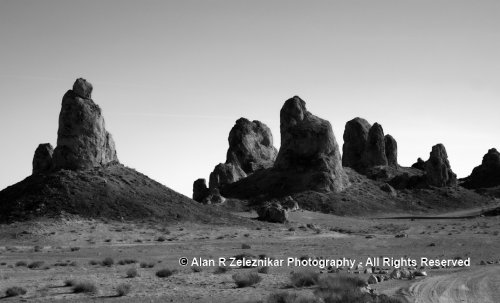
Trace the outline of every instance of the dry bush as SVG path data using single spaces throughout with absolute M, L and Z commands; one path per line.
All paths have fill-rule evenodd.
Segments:
M 203 268 L 198 266 L 195 266 L 191 267 L 191 270 L 196 273 L 204 271 L 203 270 Z
M 26 289 L 25 289 L 21 287 L 15 286 L 7 289 L 5 293 L 6 297 L 13 297 L 23 295 L 27 293 Z
M 259 273 L 264 274 L 268 274 L 269 272 L 269 267 L 267 266 L 265 266 L 260 268 L 256 271 Z
M 261 276 L 254 272 L 247 272 L 243 273 L 237 273 L 232 276 L 233 279 L 237 287 L 240 288 L 246 287 L 254 285 L 258 283 L 262 280 Z
M 41 267 L 44 263 L 44 261 L 35 261 L 31 263 L 28 266 L 28 268 L 33 269 L 37 269 Z
M 156 276 L 160 278 L 164 278 L 169 277 L 178 272 L 176 271 L 178 270 L 173 270 L 165 268 L 165 269 L 158 270 L 156 273 Z
M 141 268 L 153 268 L 155 265 L 155 263 L 151 261 L 152 262 L 141 262 L 140 265 Z
M 88 281 L 80 281 L 75 284 L 72 289 L 74 293 L 80 293 L 93 294 L 97 293 L 97 287 L 94 282 Z
M 117 286 L 117 296 L 121 297 L 124 296 L 125 296 L 130 293 L 131 289 L 131 286 L 132 285 L 123 283 Z
M 131 278 L 138 277 L 139 275 L 139 274 L 136 268 L 131 268 L 126 271 L 126 276 L 127 278 Z
M 227 267 L 220 266 L 218 267 L 214 270 L 214 274 L 223 274 L 231 270 L 231 268 Z
M 302 272 L 298 272 L 292 273 L 292 274 L 290 278 L 291 282 L 292 287 L 305 287 L 312 286 L 317 284 L 319 279 L 319 273 L 310 271 L 300 271 Z
M 118 263 L 119 265 L 123 265 L 134 264 L 138 262 L 137 260 L 133 259 L 122 259 L 124 260 L 120 260 Z
M 110 267 L 114 264 L 114 260 L 111 257 L 107 257 L 101 261 L 101 265 L 104 266 Z
M 27 267 L 28 263 L 27 265 L 27 262 L 23 261 L 19 261 L 15 263 L 15 266 L 18 267 Z
M 248 244 L 242 244 L 242 247 L 240 248 L 245 249 L 249 249 L 252 247 Z

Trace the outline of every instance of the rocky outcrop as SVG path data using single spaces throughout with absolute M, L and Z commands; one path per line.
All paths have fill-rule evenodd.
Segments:
M 280 204 L 276 203 L 266 203 L 266 204 L 258 208 L 257 211 L 258 216 L 259 220 L 265 221 L 273 223 L 284 223 L 288 221 L 288 213 Z
M 382 126 L 376 122 L 370 129 L 368 135 L 367 141 L 365 146 L 365 150 L 363 156 L 363 164 L 365 168 L 368 168 L 376 166 L 383 166 L 388 164 L 385 147 L 385 138 Z
M 32 163 L 32 174 L 37 174 L 50 172 L 52 168 L 53 162 L 52 164 L 52 160 L 54 149 L 50 143 L 46 143 L 44 144 L 40 144 L 35 151 Z
M 217 188 L 221 188 L 227 184 L 233 183 L 247 176 L 245 172 L 238 166 L 231 163 L 219 163 L 214 169 L 209 178 L 209 189 Z
M 206 181 L 206 180 L 201 178 L 196 180 L 193 184 L 193 200 L 197 201 L 198 202 L 203 202 L 203 201 L 209 194 L 209 190 L 207 186 Z
M 213 189 L 209 189 L 209 192 L 207 196 L 203 199 L 202 203 L 207 204 L 220 204 L 225 202 L 226 200 L 220 193 L 219 189 L 217 188 L 211 188 Z
M 307 111 L 305 102 L 297 96 L 286 101 L 280 112 L 281 146 L 273 168 L 284 173 L 289 171 L 302 173 L 302 188 L 306 188 L 323 191 L 340 191 L 347 187 L 349 183 L 347 176 L 342 166 L 340 152 L 330 123 L 327 121 L 315 116 Z M 306 175 L 304 172 L 310 172 Z
M 365 168 L 362 167 L 363 157 L 364 152 L 366 143 L 368 138 L 368 133 L 371 127 L 368 121 L 362 118 L 357 117 L 347 122 L 345 126 L 345 130 L 343 136 L 344 143 L 343 146 L 342 165 L 346 167 L 351 167 L 357 171 L 361 171 Z
M 427 183 L 432 186 L 438 187 L 453 186 L 457 186 L 457 180 L 456 176 L 451 169 L 446 150 L 443 144 L 438 144 L 433 146 L 430 154 L 430 158 L 425 162 L 425 168 Z
M 384 139 L 385 143 L 385 152 L 387 160 L 388 165 L 394 167 L 398 167 L 397 156 L 397 143 L 395 139 L 390 135 L 388 134 L 389 135 L 385 135 Z
M 500 154 L 495 148 L 491 148 L 484 156 L 481 165 L 474 168 L 470 176 L 466 178 L 464 183 L 461 185 L 470 189 L 494 187 L 500 185 Z
M 287 196 L 280 203 L 283 208 L 288 211 L 296 211 L 300 209 L 300 208 L 297 201 L 294 200 L 291 196 Z
M 273 145 L 273 137 L 270 129 L 263 123 L 259 121 L 250 121 L 244 118 L 239 118 L 229 133 L 229 148 L 227 152 L 226 162 L 240 167 L 247 175 L 261 169 L 272 167 L 277 154 L 277 150 Z
M 410 167 L 414 168 L 424 171 L 425 169 L 425 162 L 422 158 L 418 158 L 416 163 L 415 163 Z
M 53 157 L 53 161 L 55 169 L 67 169 L 74 170 L 87 169 L 98 166 L 101 166 L 111 162 L 118 162 L 115 145 L 111 135 L 105 130 L 105 124 L 100 107 L 91 100 L 92 85 L 84 79 L 80 78 L 75 81 L 73 89 L 68 91 L 64 96 L 62 102 L 62 106 L 59 118 L 59 124 L 57 144 Z

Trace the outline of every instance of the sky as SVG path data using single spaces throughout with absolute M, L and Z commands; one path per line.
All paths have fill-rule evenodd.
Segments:
M 62 97 L 78 76 L 86 79 L 94 85 L 92 98 L 102 108 L 108 131 L 114 136 L 120 161 L 179 192 L 191 197 L 193 180 L 208 177 L 215 165 L 225 160 L 228 133 L 239 117 L 262 121 L 272 129 L 276 148 L 280 146 L 279 111 L 285 101 L 296 94 L 304 99 L 310 112 L 331 122 L 337 141 L 341 147 L 345 123 L 355 117 L 363 117 L 371 123 L 377 122 L 398 141 L 399 164 L 410 166 L 419 156 L 426 160 L 433 144 L 444 143 L 452 168 L 459 177 L 465 177 L 478 165 L 489 148 L 500 148 L 500 1 L 472 0 L 357 0 L 333 1 L 257 0 L 250 1 L 232 0 L 132 1 L 122 0 L 54 1 L 0 0 L 0 189 L 19 181 L 31 174 L 33 153 L 39 143 L 56 144 L 59 113 Z

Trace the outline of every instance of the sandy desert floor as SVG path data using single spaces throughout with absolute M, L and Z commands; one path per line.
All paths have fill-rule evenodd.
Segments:
M 237 213 L 249 220 L 244 226 L 202 225 L 190 223 L 163 225 L 156 222 L 107 222 L 69 217 L 0 226 L 0 293 L 13 286 L 21 286 L 27 290 L 26 294 L 15 297 L 1 297 L 2 302 L 78 302 L 97 301 L 122 302 L 243 302 L 265 299 L 272 293 L 279 291 L 310 293 L 314 291 L 314 287 L 296 288 L 290 287 L 290 273 L 305 270 L 320 272 L 324 275 L 336 275 L 328 270 L 315 267 L 300 267 L 290 266 L 270 267 L 267 273 L 259 273 L 263 280 L 250 287 L 237 288 L 232 278 L 233 274 L 259 269 L 234 267 L 225 272 L 216 266 L 181 266 L 178 259 L 187 258 L 190 264 L 193 259 L 216 260 L 244 254 L 285 260 L 289 258 L 320 258 L 331 259 L 346 258 L 364 261 L 368 258 L 386 257 L 391 258 L 470 259 L 471 267 L 433 268 L 429 266 L 424 269 L 429 276 L 412 279 L 393 279 L 369 286 L 377 292 L 388 294 L 409 302 L 497 302 L 500 295 L 500 219 L 496 217 L 455 218 L 477 213 L 478 209 L 439 215 L 440 219 L 426 218 L 349 218 L 304 211 L 292 212 L 288 224 L 271 224 L 252 220 L 254 213 Z M 64 285 L 69 279 L 94 282 L 98 292 L 91 294 L 73 293 L 71 288 Z M 370 276 L 361 269 L 342 267 L 341 273 L 366 278 Z M 130 284 L 130 292 L 124 296 L 117 297 L 117 287 L 121 284 Z M 165 278 L 156 277 L 156 272 L 162 269 L 172 269 L 174 274 Z M 138 276 L 127 279 L 127 270 L 136 269 Z M 103 265 L 102 261 L 109 256 L 114 264 Z

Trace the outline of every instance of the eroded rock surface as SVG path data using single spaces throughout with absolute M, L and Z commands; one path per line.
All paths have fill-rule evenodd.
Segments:
M 500 154 L 495 148 L 491 148 L 484 156 L 481 165 L 474 168 L 471 174 L 462 185 L 467 188 L 485 188 L 492 187 L 500 185 Z
M 32 174 L 47 173 L 52 169 L 53 165 L 52 160 L 54 149 L 50 143 L 46 143 L 44 144 L 40 144 L 35 151 L 33 160 L 32 165 Z
M 426 178 L 429 185 L 438 187 L 453 186 L 457 186 L 457 180 L 456 175 L 451 169 L 446 150 L 443 144 L 438 144 L 433 146 L 430 154 L 430 158 L 426 161 L 425 166 Z

